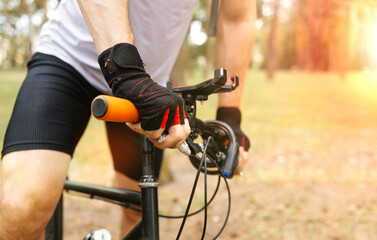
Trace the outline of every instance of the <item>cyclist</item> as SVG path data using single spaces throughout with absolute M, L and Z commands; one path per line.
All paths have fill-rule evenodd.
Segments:
M 33 57 L 28 64 L 28 73 L 17 98 L 12 116 L 6 132 L 2 154 L 0 206 L 0 239 L 43 239 L 43 230 L 53 212 L 61 193 L 71 157 L 88 121 L 91 100 L 100 93 L 111 94 L 132 100 L 141 112 L 142 120 L 140 124 L 129 124 L 130 129 L 145 135 L 160 149 L 178 147 L 188 135 L 190 129 L 184 116 L 182 99 L 166 89 L 165 85 L 186 33 L 197 0 L 141 0 L 135 1 L 117 0 L 107 1 L 93 0 L 87 1 L 61 0 L 53 16 L 42 28 Z M 249 63 L 254 37 L 255 0 L 223 0 L 220 5 L 217 29 L 216 66 L 226 68 L 230 74 L 237 74 L 240 78 L 240 86 L 237 91 L 219 96 L 217 119 L 227 121 L 235 129 L 241 143 L 240 166 L 244 165 L 247 158 L 248 140 L 239 128 L 241 117 L 239 109 L 243 84 Z M 138 187 L 136 182 L 141 174 L 139 159 L 138 141 L 139 135 L 128 129 L 125 124 L 107 123 L 107 130 L 116 173 L 115 182 L 118 187 L 131 186 Z M 129 214 L 124 217 L 123 231 L 127 231 L 128 226 L 135 222 L 136 214 Z M 164 130 L 168 128 L 169 132 L 164 142 L 157 141 Z M 175 116 L 179 124 L 171 125 Z M 156 156 L 161 159 L 161 152 L 157 151 Z

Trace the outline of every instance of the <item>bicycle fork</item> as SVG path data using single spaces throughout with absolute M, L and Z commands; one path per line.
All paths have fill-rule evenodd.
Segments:
M 144 157 L 142 165 L 143 175 L 139 183 L 141 190 L 142 212 L 142 240 L 159 240 L 159 230 L 158 207 L 157 192 L 157 188 L 159 184 L 155 176 L 154 166 L 155 166 L 153 154 L 154 150 L 154 146 L 147 137 L 143 136 L 142 138 L 143 144 L 142 142 Z

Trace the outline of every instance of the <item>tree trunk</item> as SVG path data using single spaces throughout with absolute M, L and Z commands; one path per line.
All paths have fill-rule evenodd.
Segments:
M 267 71 L 268 79 L 271 80 L 273 79 L 276 68 L 276 62 L 277 64 L 276 57 L 276 51 L 277 39 L 278 19 L 278 13 L 280 4 L 280 0 L 276 0 L 274 6 L 274 15 L 271 24 L 268 41 L 268 48 L 267 67 Z

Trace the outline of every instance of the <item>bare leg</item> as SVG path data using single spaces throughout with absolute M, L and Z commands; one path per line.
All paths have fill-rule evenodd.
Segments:
M 60 197 L 70 162 L 70 155 L 61 152 L 50 150 L 28 150 L 26 151 L 19 151 L 10 153 L 4 156 L 0 170 L 0 240 L 26 239 L 31 240 L 43 239 L 44 233 L 44 229 L 50 218 Z
M 121 229 L 121 233 L 122 237 L 130 230 L 131 230 L 134 225 L 141 219 L 141 213 L 131 210 L 124 208 L 123 209 L 122 214 Z M 138 182 L 132 179 L 117 171 L 116 170 L 115 179 L 115 183 L 116 187 L 139 191 L 140 189 L 138 185 Z

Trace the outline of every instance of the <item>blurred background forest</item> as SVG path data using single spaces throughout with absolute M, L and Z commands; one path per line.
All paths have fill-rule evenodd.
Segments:
M 250 160 L 242 177 L 236 177 L 229 182 L 232 192 L 232 212 L 227 226 L 221 239 L 286 240 L 377 240 L 377 110 L 377 0 L 257 0 L 258 19 L 255 23 L 256 38 L 241 107 L 242 111 L 242 128 L 251 140 Z M 30 56 L 41 26 L 51 15 L 53 9 L 58 5 L 58 0 L 0 0 L 0 142 L 1 146 L 18 90 L 26 73 L 25 65 Z M 199 0 L 189 31 L 174 69 L 172 79 L 184 79 L 189 83 L 203 80 L 212 75 L 215 38 L 207 36 L 208 15 L 210 0 Z M 110 152 L 107 145 L 104 124 L 100 121 L 90 121 L 88 128 L 78 146 L 70 167 L 69 176 L 71 180 L 95 183 L 108 186 L 112 186 L 113 172 Z M 118 207 L 65 194 L 65 239 L 82 239 L 89 229 L 107 228 L 115 236 L 119 235 L 120 216 Z M 171 164 L 173 181 L 163 182 L 159 191 L 160 211 L 169 215 L 178 215 L 184 211 L 195 172 L 187 159 L 172 150 L 166 154 Z M 226 187 L 222 186 L 220 195 L 210 207 L 207 232 L 208 239 L 213 238 L 222 225 L 227 204 Z M 189 219 L 182 239 L 193 239 L 201 234 L 203 223 L 202 215 Z M 161 239 L 175 239 L 181 221 L 161 219 Z M 216 96 L 202 106 L 198 105 L 198 114 L 201 119 L 213 119 L 216 109 Z M 197 191 L 193 205 L 199 208 L 203 202 L 203 194 Z M 217 178 L 210 178 L 212 186 Z
M 372 69 L 377 67 L 377 2 L 373 0 L 257 0 L 258 20 L 254 23 L 258 32 L 251 63 L 251 68 L 267 70 L 271 79 L 276 69 L 319 71 L 336 71 L 343 75 L 348 71 Z M 32 49 L 42 25 L 48 18 L 58 3 L 58 0 L 2 0 L 0 4 L 0 64 L 1 68 L 23 67 L 32 54 Z M 214 40 L 207 37 L 206 31 L 210 0 L 200 0 L 185 43 L 178 61 L 188 69 L 195 66 L 204 67 L 210 67 L 212 62 Z

